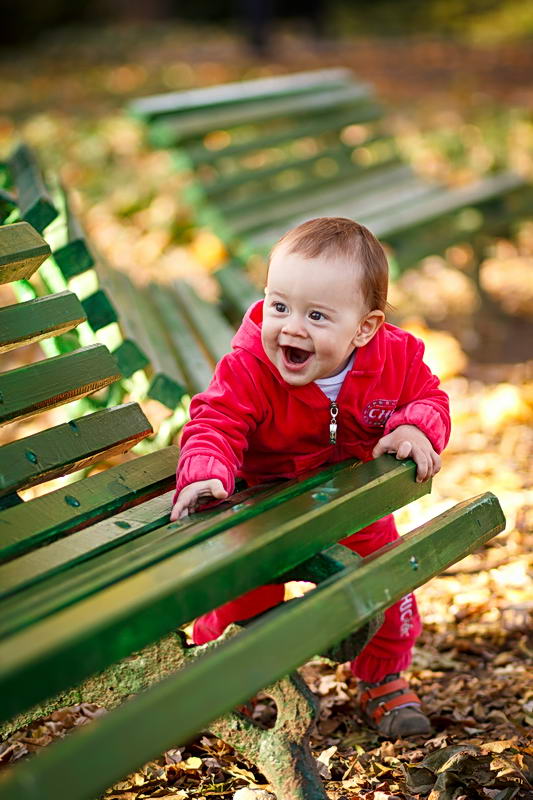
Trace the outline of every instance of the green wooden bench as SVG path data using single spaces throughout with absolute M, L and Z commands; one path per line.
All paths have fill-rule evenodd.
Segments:
M 147 397 L 158 400 L 174 411 L 185 393 L 184 381 L 161 370 L 157 353 L 151 350 L 147 353 L 143 348 L 146 336 L 139 336 L 138 340 L 127 335 L 128 326 L 121 326 L 116 305 L 109 293 L 103 288 L 97 271 L 99 259 L 95 254 L 79 221 L 72 210 L 67 193 L 60 185 L 47 186 L 35 156 L 26 144 L 20 144 L 3 166 L 2 179 L 6 200 L 4 206 L 0 195 L 0 225 L 22 220 L 30 223 L 43 235 L 51 252 L 31 278 L 22 278 L 13 285 L 17 299 L 24 301 L 66 291 L 74 291 L 80 299 L 84 312 L 84 321 L 75 329 L 67 330 L 41 343 L 45 353 L 50 356 L 70 352 L 78 348 L 101 342 L 108 346 L 119 366 L 121 379 L 96 398 L 86 398 L 84 405 L 94 409 L 122 401 L 126 395 L 141 399 Z
M 428 492 L 430 485 L 415 483 L 415 464 L 386 456 L 366 464 L 342 463 L 290 482 L 244 491 L 218 508 L 176 523 L 168 523 L 178 449 L 165 448 L 54 489 L 34 499 L 22 500 L 27 488 L 98 462 L 109 453 L 124 452 L 150 432 L 150 425 L 136 403 L 103 410 L 3 444 L 0 448 L 0 688 L 3 735 L 55 708 L 84 700 L 118 708 L 32 759 L 5 771 L 0 780 L 0 800 L 90 799 L 143 762 L 207 727 L 253 759 L 268 777 L 280 799 L 322 800 L 326 797 L 306 744 L 315 714 L 311 695 L 292 671 L 311 656 L 337 646 L 336 657 L 346 661 L 366 640 L 365 626 L 383 609 L 502 530 L 505 522 L 497 499 L 489 493 L 458 505 L 368 559 L 361 559 L 335 543 L 344 536 Z M 0 424 L 18 421 L 111 384 L 120 375 L 115 360 L 104 345 L 93 345 L 0 373 Z M 304 576 L 318 584 L 315 590 L 262 616 L 242 630 L 234 626 L 223 639 L 200 648 L 186 648 L 178 626 L 260 584 Z M 0 352 L 76 327 L 86 315 L 75 294 L 66 292 L 0 308 Z M 50 252 L 47 244 L 31 226 L 24 222 L 0 227 L 0 282 L 28 279 Z M 260 732 L 246 716 L 229 710 L 272 682 L 267 691 L 279 704 L 275 729 Z M 206 307 L 194 305 L 198 324 L 210 328 Z
M 475 239 L 483 230 L 494 234 L 530 207 L 532 192 L 522 177 L 510 172 L 494 173 L 468 186 L 453 189 L 424 181 L 402 160 L 395 141 L 383 124 L 383 113 L 369 86 L 357 81 L 347 69 L 331 69 L 246 81 L 143 98 L 131 103 L 128 110 L 148 127 L 148 139 L 154 146 L 169 149 L 187 184 L 185 194 L 195 211 L 197 222 L 213 230 L 226 244 L 232 256 L 245 262 L 253 255 L 265 254 L 287 229 L 309 218 L 320 216 L 348 216 L 366 225 L 391 250 L 391 265 L 396 275 L 428 254 L 438 253 L 456 242 Z

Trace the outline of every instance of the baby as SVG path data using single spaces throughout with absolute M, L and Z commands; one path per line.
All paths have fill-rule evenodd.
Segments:
M 385 453 L 395 453 L 398 459 L 412 458 L 417 466 L 417 481 L 426 481 L 440 470 L 440 453 L 448 441 L 450 429 L 448 398 L 423 360 L 423 343 L 405 331 L 384 322 L 389 274 L 387 260 L 379 241 L 363 226 L 346 218 L 322 218 L 310 220 L 289 231 L 274 247 L 270 259 L 265 299 L 251 306 L 234 338 L 232 352 L 220 360 L 210 387 L 191 401 L 191 420 L 184 428 L 171 521 L 193 512 L 201 501 L 226 498 L 233 492 L 236 476 L 252 485 L 290 477 L 351 457 L 366 461 Z M 429 733 L 430 726 L 417 697 L 399 673 L 410 664 L 412 647 L 421 627 L 414 597 L 411 593 L 387 610 L 382 627 L 354 661 L 351 668 L 361 682 L 361 706 L 366 720 L 384 736 L 395 737 Z M 199 618 L 194 624 L 193 639 L 199 645 L 218 637 L 231 622 L 248 619 L 283 601 L 283 585 L 268 585 L 256 589 Z M 340 542 L 364 557 L 399 537 L 391 514 Z

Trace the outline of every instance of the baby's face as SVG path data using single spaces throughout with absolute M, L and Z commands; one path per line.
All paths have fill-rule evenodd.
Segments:
M 274 251 L 270 264 L 263 315 L 262 341 L 266 354 L 286 382 L 295 386 L 304 385 L 321 378 L 332 376 L 342 370 L 354 349 L 370 340 L 364 335 L 366 312 L 357 275 L 353 266 L 342 261 L 322 256 L 311 259 L 296 253 L 288 253 L 281 247 Z

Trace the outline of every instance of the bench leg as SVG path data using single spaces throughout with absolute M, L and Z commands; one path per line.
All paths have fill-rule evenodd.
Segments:
M 299 674 L 295 672 L 265 688 L 262 692 L 274 700 L 277 708 L 277 718 L 273 728 L 265 730 L 260 728 L 246 715 L 237 711 L 230 712 L 209 725 L 209 731 L 227 743 L 257 766 L 269 782 L 278 800 L 328 800 L 309 745 L 309 739 L 317 718 L 318 710 L 315 698 Z M 205 645 L 186 650 L 186 660 L 192 660 L 236 634 L 241 629 L 236 625 L 230 625 L 220 638 Z

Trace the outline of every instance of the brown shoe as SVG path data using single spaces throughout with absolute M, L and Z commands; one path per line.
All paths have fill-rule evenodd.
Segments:
M 388 738 L 407 738 L 411 736 L 426 735 L 432 733 L 431 725 L 427 717 L 420 708 L 421 702 L 417 695 L 411 691 L 407 682 L 397 673 L 391 673 L 377 683 L 361 682 L 360 706 L 367 723 L 381 735 Z

